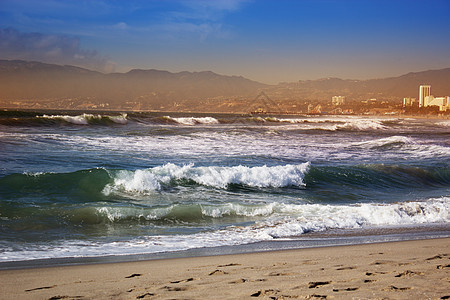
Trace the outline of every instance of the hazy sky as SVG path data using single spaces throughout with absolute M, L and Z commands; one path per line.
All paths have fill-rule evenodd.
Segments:
M 223 75 L 239 75 L 265 83 L 334 77 L 350 79 L 364 79 L 402 75 L 409 72 L 450 67 L 450 0 L 228 0 L 146 0 L 91 0 L 0 0 L 0 59 L 22 59 L 76 65 L 105 72 L 116 71 L 127 71 L 133 68 L 169 70 L 173 72 L 210 70 Z

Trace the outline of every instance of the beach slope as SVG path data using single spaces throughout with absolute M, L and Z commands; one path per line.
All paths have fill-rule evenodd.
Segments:
M 245 254 L 160 260 L 38 268 L 0 271 L 0 299 L 215 299 L 387 299 L 450 299 L 450 239 L 437 239 L 304 249 Z

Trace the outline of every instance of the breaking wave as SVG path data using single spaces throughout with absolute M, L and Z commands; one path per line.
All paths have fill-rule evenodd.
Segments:
M 136 193 L 147 193 L 161 190 L 164 185 L 167 185 L 174 181 L 185 181 L 207 186 L 218 188 L 225 188 L 231 185 L 243 185 L 260 188 L 271 187 L 277 188 L 289 186 L 304 186 L 303 179 L 309 168 L 310 163 L 306 163 L 299 165 L 291 165 L 267 167 L 268 166 L 254 167 L 241 166 L 227 167 L 212 166 L 208 167 L 196 167 L 192 164 L 181 166 L 169 163 L 163 166 L 142 170 L 130 171 L 122 170 L 112 175 L 114 183 L 106 186 L 103 193 L 108 194 L 115 191 L 123 191 Z
M 392 137 L 383 138 L 361 142 L 352 143 L 351 146 L 362 147 L 360 148 L 375 150 L 379 151 L 394 150 L 398 150 L 398 149 L 406 151 L 409 153 L 414 153 L 416 156 L 424 158 L 427 157 L 446 156 L 450 155 L 450 148 L 436 144 L 423 144 L 417 143 L 415 139 L 409 137 L 401 136 L 390 136 Z
M 234 203 L 228 203 L 212 205 L 202 204 L 177 204 L 163 207 L 149 208 L 100 207 L 95 209 L 95 214 L 110 222 L 118 222 L 126 220 L 145 221 L 172 219 L 183 221 L 196 221 L 203 220 L 207 217 L 212 218 L 235 217 L 274 217 L 272 221 L 259 221 L 261 227 L 277 227 L 275 223 L 279 221 L 291 225 L 295 223 L 304 227 L 301 231 L 287 232 L 276 236 L 290 236 L 312 231 L 320 231 L 333 228 L 358 228 L 363 226 L 384 225 L 397 225 L 442 222 L 449 222 L 450 198 L 445 197 L 428 201 L 417 201 L 388 204 L 373 204 L 335 205 L 311 204 L 304 203 L 300 204 L 290 204 L 274 202 L 265 204 L 253 205 L 246 205 Z
M 346 117 L 348 118 L 288 118 L 266 117 L 253 117 L 248 120 L 259 123 L 273 123 L 298 125 L 299 129 L 310 130 L 340 131 L 362 131 L 381 130 L 385 130 L 389 128 L 385 123 L 392 120 L 363 119 Z
M 410 144 L 415 144 L 415 143 L 412 138 L 407 137 L 403 136 L 390 136 L 392 137 L 383 138 L 362 142 L 354 143 L 354 145 L 363 146 L 370 148 L 377 149 L 390 148 L 392 147 L 405 145 Z
M 334 130 L 341 130 L 356 131 L 377 130 L 384 130 L 388 128 L 387 126 L 383 125 L 382 121 L 376 120 L 353 120 L 349 122 L 345 122 L 344 124 L 338 124 L 334 126 Z
M 407 202 L 391 204 L 362 204 L 350 206 L 338 205 L 303 204 L 299 205 L 277 203 L 273 203 L 257 207 L 245 207 L 231 204 L 227 204 L 217 207 L 204 207 L 197 205 L 193 207 L 178 207 L 174 206 L 149 212 L 137 209 L 115 208 L 97 208 L 93 214 L 107 221 L 116 223 L 131 219 L 141 220 L 163 218 L 172 218 L 182 211 L 192 210 L 204 215 L 215 217 L 227 215 L 262 216 L 261 220 L 257 221 L 252 225 L 244 227 L 238 226 L 229 226 L 223 229 L 184 235 L 172 235 L 142 236 L 127 240 L 100 243 L 88 240 L 65 240 L 57 244 L 40 244 L 17 251 L 12 248 L 5 249 L 0 256 L 0 261 L 13 261 L 48 258 L 77 257 L 91 257 L 109 255 L 123 255 L 179 251 L 197 248 L 238 245 L 298 236 L 307 233 L 325 231 L 331 229 L 343 229 L 370 228 L 376 226 L 405 226 L 418 224 L 435 223 L 447 224 L 449 220 L 450 198 L 444 197 L 423 201 Z
M 216 118 L 210 117 L 176 117 L 164 116 L 163 119 L 170 122 L 179 124 L 184 125 L 209 124 L 219 124 L 220 122 Z
M 65 122 L 78 125 L 103 124 L 107 124 L 111 122 L 119 124 L 127 124 L 128 120 L 127 119 L 127 114 L 122 114 L 117 116 L 101 115 L 88 114 L 84 113 L 85 114 L 75 116 L 65 115 L 50 115 L 36 116 L 36 118 L 40 118 L 50 120 L 64 121 Z
M 44 126 L 61 125 L 67 124 L 72 125 L 104 125 L 119 124 L 124 125 L 128 123 L 128 117 L 125 113 L 118 115 L 109 115 L 91 114 L 85 113 L 80 115 L 38 115 L 34 114 L 33 116 L 27 115 L 21 115 L 17 117 L 0 118 L 0 125 L 15 126 Z

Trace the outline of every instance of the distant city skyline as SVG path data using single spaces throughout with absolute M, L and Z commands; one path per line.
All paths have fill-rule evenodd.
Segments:
M 339 0 L 302 0 L 298 1 L 250 0 L 224 0 L 210 1 L 202 0 L 132 1 L 104 0 L 87 1 L 29 0 L 0 0 L 0 59 L 19 59 L 74 65 L 108 73 L 113 71 L 124 72 L 134 68 L 167 70 L 172 72 L 209 70 L 224 75 L 240 75 L 253 80 L 270 84 L 328 77 L 337 77 L 347 79 L 368 79 L 398 76 L 405 73 L 450 67 L 450 22 L 450 1 L 442 0 L 421 1 L 417 0 Z

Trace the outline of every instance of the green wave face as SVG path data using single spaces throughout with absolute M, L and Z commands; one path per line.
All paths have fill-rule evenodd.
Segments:
M 85 170 L 69 173 L 13 174 L 0 178 L 0 217 L 10 225 L 4 225 L 10 229 L 31 228 L 45 230 L 65 224 L 69 227 L 75 224 L 81 228 L 98 224 L 125 226 L 132 224 L 162 225 L 181 224 L 204 224 L 238 222 L 251 222 L 283 211 L 283 205 L 322 204 L 361 203 L 385 198 L 385 202 L 398 200 L 398 193 L 407 194 L 413 190 L 418 194 L 422 191 L 446 189 L 450 186 L 450 170 L 446 168 L 434 168 L 430 169 L 397 165 L 384 165 L 380 164 L 334 167 L 316 167 L 308 165 L 245 168 L 227 167 L 195 167 L 191 165 L 179 166 L 169 164 L 159 167 L 135 171 L 95 169 Z M 277 196 L 280 200 L 273 202 L 273 195 Z

